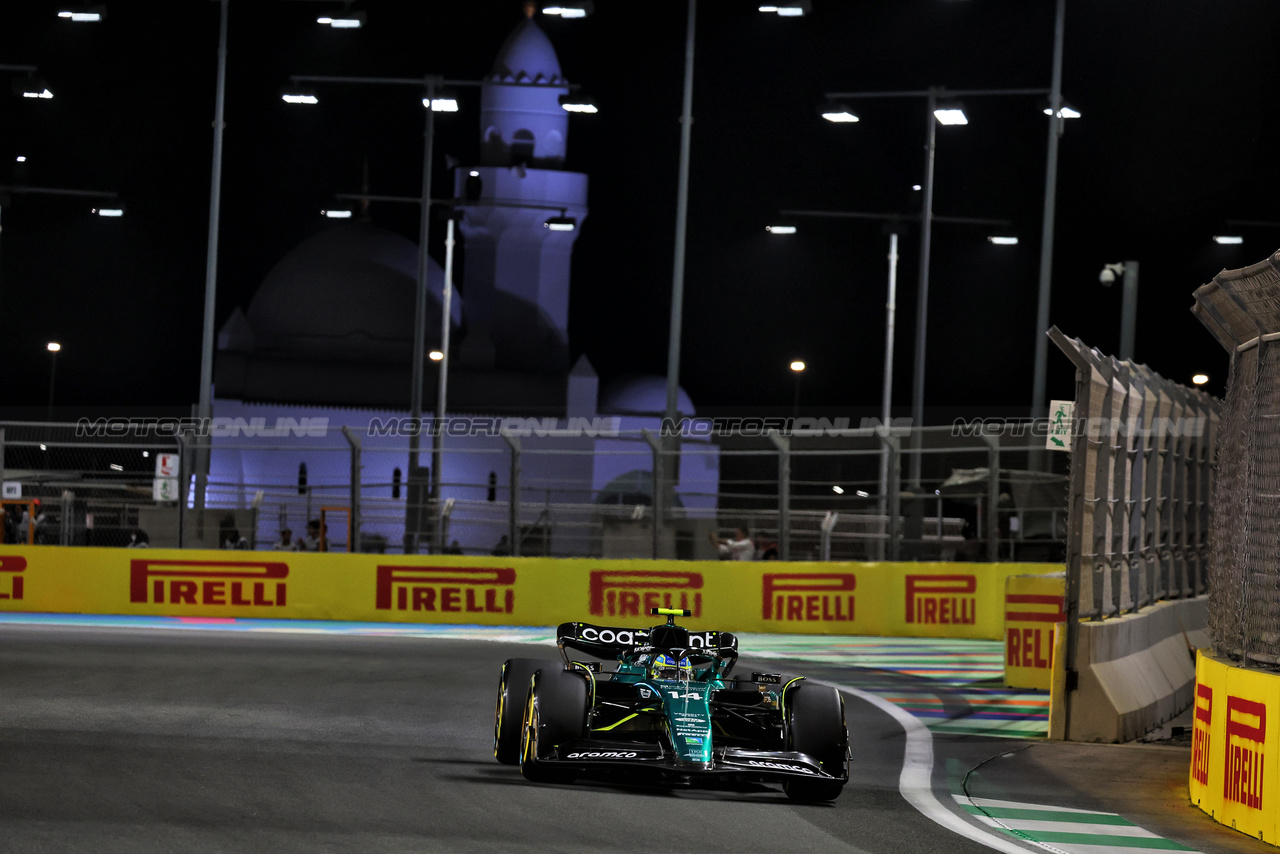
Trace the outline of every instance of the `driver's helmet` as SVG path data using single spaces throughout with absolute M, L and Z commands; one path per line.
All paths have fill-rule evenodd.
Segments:
M 689 657 L 681 657 L 678 662 L 674 656 L 664 653 L 660 653 L 655 657 L 651 666 L 651 673 L 653 678 L 674 680 L 691 678 L 693 670 Z

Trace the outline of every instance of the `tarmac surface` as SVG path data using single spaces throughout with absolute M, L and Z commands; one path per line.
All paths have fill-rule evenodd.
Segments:
M 1126 746 L 1082 745 L 931 731 L 879 693 L 919 694 L 921 677 L 834 662 L 803 662 L 786 669 L 844 686 L 854 751 L 850 782 L 834 805 L 794 805 L 773 785 L 734 791 L 641 788 L 597 783 L 534 785 L 491 758 L 492 708 L 502 659 L 553 651 L 518 634 L 459 638 L 261 631 L 0 624 L 0 849 L 7 852 L 402 851 L 619 852 L 681 847 L 706 852 L 776 849 L 863 852 L 1067 851 L 1096 853 L 1146 849 L 1273 853 L 1273 847 L 1218 825 L 1185 799 L 1190 747 L 1165 744 Z M 911 791 L 903 761 L 919 763 L 923 747 L 929 750 L 923 785 Z M 777 659 L 752 661 L 747 650 L 740 668 L 779 669 Z

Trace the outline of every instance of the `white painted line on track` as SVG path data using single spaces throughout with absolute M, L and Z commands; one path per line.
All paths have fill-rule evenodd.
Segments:
M 1089 815 L 1113 815 L 1107 812 L 1074 808 L 1042 805 L 988 798 L 971 797 L 959 795 L 954 795 L 955 800 L 962 804 L 967 804 L 979 807 L 985 807 L 1062 812 L 1079 813 Z
M 825 684 L 870 703 L 896 720 L 904 729 L 906 736 L 906 746 L 899 784 L 900 793 L 918 811 L 937 824 L 985 847 L 1011 854 L 1023 854 L 1030 849 L 1001 834 L 992 833 L 966 821 L 946 807 L 937 799 L 932 786 L 933 758 L 933 735 L 923 721 L 896 705 L 873 694 L 854 687 L 815 679 L 819 684 Z

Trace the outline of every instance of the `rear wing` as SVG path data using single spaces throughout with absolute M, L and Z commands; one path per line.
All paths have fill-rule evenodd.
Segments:
M 562 650 L 567 648 L 599 658 L 615 660 L 640 647 L 703 656 L 708 660 L 715 658 L 736 660 L 738 644 L 736 636 L 727 632 L 711 631 L 695 632 L 676 626 L 660 626 L 642 629 L 602 626 L 578 622 L 567 622 L 557 628 L 557 643 Z

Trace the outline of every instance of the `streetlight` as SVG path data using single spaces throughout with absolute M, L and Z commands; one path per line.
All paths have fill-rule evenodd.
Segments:
M 802 374 L 806 367 L 805 362 L 797 359 L 790 362 L 789 368 L 793 373 L 795 378 L 794 393 L 793 416 L 798 418 L 798 408 L 800 392 L 800 382 Z
M 47 417 L 46 421 L 51 423 L 53 419 L 52 415 L 54 399 L 57 354 L 61 351 L 61 344 L 57 341 L 46 343 L 47 350 L 50 354 L 51 364 L 50 374 L 48 406 Z
M 924 416 L 923 411 L 928 301 L 932 224 L 936 218 L 933 213 L 934 173 L 936 149 L 936 129 L 939 124 L 954 126 L 967 124 L 967 118 L 957 98 L 972 97 L 1049 94 L 1051 90 L 1034 89 L 949 90 L 942 87 L 931 87 L 925 90 L 829 93 L 825 97 L 829 103 L 839 103 L 845 100 L 887 98 L 925 98 L 927 105 L 927 135 L 923 208 L 918 289 L 912 403 L 912 422 L 916 443 L 920 439 L 919 427 L 923 426 Z M 913 486 L 920 486 L 922 454 L 915 453 L 911 456 L 910 479 Z M 829 117 L 830 121 L 848 121 Z
M 1137 261 L 1126 261 L 1122 263 L 1106 264 L 1099 275 L 1099 282 L 1105 287 L 1109 287 L 1115 282 L 1117 275 L 1123 276 L 1123 285 L 1121 335 L 1118 357 L 1122 361 L 1131 361 L 1133 357 L 1134 343 L 1136 327 L 1136 315 L 1139 266 Z
M 898 233 L 903 221 L 921 220 L 921 216 L 910 216 L 851 211 L 783 210 L 782 215 L 787 218 L 806 217 L 875 220 L 885 222 L 890 233 L 888 280 L 886 307 L 884 371 L 883 375 L 881 424 L 884 429 L 891 427 L 892 392 L 896 315 L 896 287 L 898 255 Z M 878 512 L 881 517 L 886 516 L 888 511 L 888 493 L 889 459 L 888 447 L 882 445 L 880 456 Z M 935 216 L 931 219 L 940 222 L 954 222 L 967 224 L 1009 226 L 1007 221 L 974 218 Z M 796 226 L 787 224 L 767 226 L 767 230 L 776 235 L 796 234 Z M 1000 243 L 997 239 L 989 238 L 994 243 Z
M 92 5 L 82 4 L 74 7 L 70 3 L 57 13 L 58 18 L 74 22 L 101 22 L 105 17 L 106 10 L 104 5 Z
M 428 286 L 427 279 L 434 134 L 434 116 L 436 112 L 457 112 L 457 99 L 440 91 L 445 86 L 481 86 L 478 81 L 447 80 L 437 75 L 427 75 L 417 78 L 347 77 L 339 76 L 295 75 L 290 78 L 294 85 L 313 82 L 411 86 L 426 89 L 422 100 L 426 116 L 425 120 L 421 196 L 417 201 L 421 206 L 420 218 L 410 404 L 410 420 L 420 425 L 423 411 L 422 390 L 424 373 L 423 356 L 426 334 L 425 330 Z M 295 89 L 282 94 L 282 99 L 291 104 L 316 105 L 318 100 L 314 93 Z M 417 468 L 420 443 L 420 430 L 414 430 L 409 437 L 411 472 Z M 411 533 L 406 533 L 405 552 L 416 553 L 420 518 L 415 518 Z M 432 468 L 432 496 L 437 498 L 439 487 L 439 458 L 434 458 Z M 443 337 L 448 335 L 450 317 L 447 308 L 442 317 Z M 433 446 L 439 443 L 439 425 L 439 421 L 433 427 Z M 447 357 L 447 337 L 442 338 L 442 350 Z
M 1192 376 L 1192 382 L 1196 385 L 1203 385 L 1209 382 L 1209 375 L 1202 373 L 1198 373 Z

